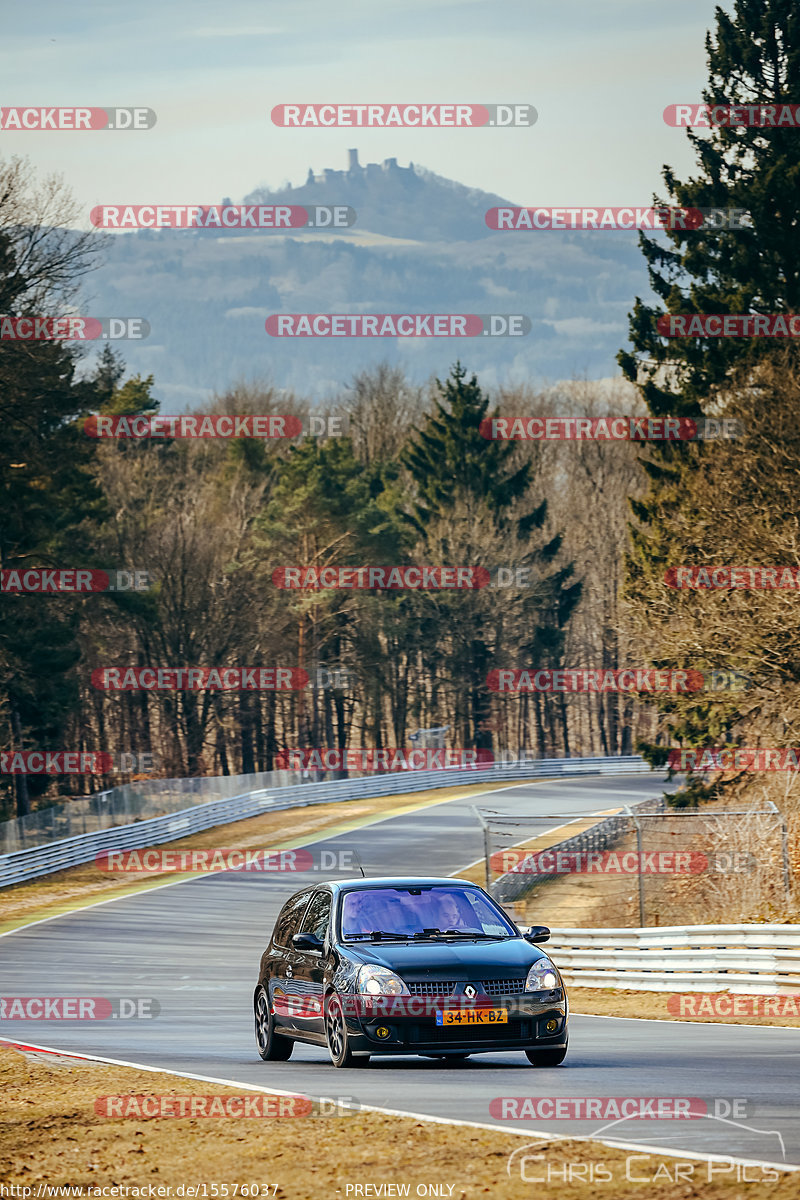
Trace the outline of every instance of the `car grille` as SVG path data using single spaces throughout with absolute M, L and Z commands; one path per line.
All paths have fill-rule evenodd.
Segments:
M 448 980 L 432 981 L 408 982 L 407 986 L 411 995 L 420 996 L 446 996 L 452 994 L 459 985 L 458 981 Z M 525 981 L 523 977 L 513 979 L 496 979 L 480 981 L 482 986 L 488 995 L 493 996 L 519 994 L 524 991 Z
M 483 981 L 483 987 L 489 995 L 503 995 L 518 994 L 524 992 L 525 982 L 525 978 L 519 978 L 515 979 L 496 979 Z

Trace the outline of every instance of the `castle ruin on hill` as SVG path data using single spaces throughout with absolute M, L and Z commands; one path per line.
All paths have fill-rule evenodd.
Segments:
M 396 158 L 387 158 L 380 164 L 374 162 L 362 167 L 358 161 L 358 149 L 348 149 L 348 170 L 338 170 L 326 168 L 319 174 L 315 174 L 311 167 L 304 185 L 324 185 L 348 181 L 376 179 L 386 175 L 393 175 L 399 178 L 416 178 L 413 162 L 407 168 L 399 167 Z

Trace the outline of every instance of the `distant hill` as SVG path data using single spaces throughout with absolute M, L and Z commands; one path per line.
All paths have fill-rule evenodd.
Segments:
M 301 187 L 250 193 L 245 202 L 351 205 L 359 217 L 347 231 L 297 230 L 291 233 L 143 230 L 114 236 L 105 265 L 89 277 L 87 313 L 105 316 L 142 316 L 151 323 L 147 341 L 118 343 L 131 371 L 154 374 L 163 411 L 179 411 L 243 378 L 268 376 L 276 386 L 295 389 L 320 401 L 335 393 L 361 369 L 384 359 L 403 366 L 415 381 L 446 373 L 457 357 L 488 386 L 511 381 L 550 382 L 577 374 L 602 378 L 616 373 L 615 354 L 627 340 L 627 315 L 635 295 L 651 295 L 636 233 L 606 231 L 497 233 L 485 227 L 484 211 L 506 201 L 494 194 L 471 189 L 420 168 L 403 168 L 393 160 L 310 176 Z M 531 333 L 518 338 L 272 338 L 263 326 L 270 314 L 279 313 L 523 313 L 532 319 Z
M 348 170 L 338 170 L 327 168 L 317 175 L 310 169 L 304 185 L 277 190 L 257 189 L 245 197 L 245 203 L 346 204 L 356 209 L 358 218 L 356 227 L 389 237 L 426 241 L 474 241 L 491 235 L 483 217 L 489 207 L 510 203 L 502 197 L 463 185 L 411 164 L 406 168 L 398 166 L 396 158 L 388 158 L 381 164 L 358 165 L 357 150 L 351 150 Z

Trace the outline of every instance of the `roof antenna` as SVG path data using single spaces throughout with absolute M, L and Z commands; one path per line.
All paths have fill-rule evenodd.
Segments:
M 362 878 L 366 878 L 364 870 L 359 856 L 357 851 L 353 848 L 352 853 L 356 860 L 357 865 L 361 873 Z

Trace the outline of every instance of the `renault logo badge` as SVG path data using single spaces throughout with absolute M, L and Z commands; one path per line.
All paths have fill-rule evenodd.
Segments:
M 470 984 L 465 986 L 464 992 L 468 997 L 473 998 L 476 994 L 476 988 Z

